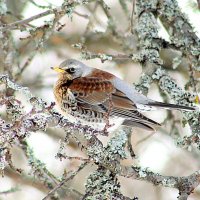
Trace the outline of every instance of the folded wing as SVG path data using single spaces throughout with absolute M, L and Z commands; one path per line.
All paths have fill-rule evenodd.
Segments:
M 154 130 L 154 125 L 159 125 L 158 123 L 146 117 L 137 111 L 137 108 L 133 101 L 130 100 L 122 91 L 118 90 L 113 86 L 112 82 L 101 77 L 84 77 L 73 80 L 73 84 L 70 85 L 69 88 L 76 98 L 77 104 L 86 109 L 90 109 L 94 110 L 98 112 L 104 112 L 102 113 L 110 112 L 110 115 L 113 116 L 121 117 L 125 119 L 124 125 L 131 126 L 137 126 L 148 129 Z

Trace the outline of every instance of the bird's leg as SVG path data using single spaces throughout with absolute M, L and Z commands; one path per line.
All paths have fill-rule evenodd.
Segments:
M 130 155 L 133 159 L 137 157 L 136 156 L 133 149 L 131 142 L 132 131 L 126 136 L 128 136 L 127 147 L 129 151 Z
M 109 121 L 109 117 L 113 107 L 112 98 L 111 94 L 108 94 L 108 110 L 105 114 L 104 117 L 105 115 L 105 122 L 106 122 L 105 126 L 103 130 L 103 132 L 109 132 L 106 130 L 114 125 L 115 124 L 110 124 Z

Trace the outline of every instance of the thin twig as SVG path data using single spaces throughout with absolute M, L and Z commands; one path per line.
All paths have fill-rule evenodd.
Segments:
M 86 19 L 89 19 L 89 15 L 85 14 L 82 14 L 76 11 L 73 11 L 73 13 L 75 13 L 77 15 Z
M 133 0 L 132 5 L 131 19 L 130 24 L 130 28 L 132 35 L 133 33 L 133 17 L 135 13 L 135 0 Z
M 72 179 L 76 176 L 78 172 L 82 170 L 82 169 L 89 163 L 85 162 L 84 163 L 80 165 L 78 169 L 72 174 L 70 174 L 72 175 L 62 181 L 55 187 L 50 191 L 48 193 L 42 200 L 46 200 L 52 195 L 60 188 L 68 181 Z
M 21 76 L 24 71 L 29 65 L 33 59 L 36 54 L 37 51 L 34 52 L 34 53 L 30 55 L 24 64 L 19 70 L 20 71 L 16 74 L 15 79 L 16 82 Z
M 98 3 L 97 1 L 94 6 L 94 7 L 93 11 L 90 11 L 94 14 L 92 15 L 87 19 L 89 19 L 85 30 L 83 35 L 85 36 L 83 39 L 85 44 L 86 41 L 86 36 L 89 32 L 90 28 L 91 27 L 93 22 L 92 21 L 92 17 L 95 17 L 93 16 L 96 11 L 97 8 L 99 4 Z
M 18 28 L 18 26 L 25 25 L 29 23 L 30 22 L 42 17 L 46 16 L 50 14 L 54 14 L 60 10 L 60 8 L 56 8 L 58 9 L 51 9 L 44 12 L 38 14 L 26 19 L 17 21 L 9 24 L 4 24 L 0 27 L 0 31 L 11 30 Z
M 39 8 L 45 9 L 49 8 L 47 9 L 51 8 L 51 6 L 50 2 L 48 6 L 40 5 L 33 0 L 30 0 L 31 3 L 35 6 Z
M 132 147 L 131 139 L 132 135 L 132 131 L 131 131 L 129 132 L 128 133 L 128 139 L 127 144 L 130 155 L 132 158 L 133 160 L 136 156 Z
M 102 22 L 98 17 L 96 11 L 99 5 L 98 1 L 96 1 L 94 6 L 92 9 L 88 4 L 85 8 L 91 13 L 91 15 L 98 24 L 99 25 L 103 26 Z
M 135 145 L 136 146 L 145 141 L 154 135 L 154 132 L 150 134 L 151 135 L 146 136 L 142 139 L 138 141 Z
M 80 157 L 76 156 L 72 156 L 64 155 L 60 153 L 58 153 L 56 157 L 61 158 L 59 159 L 65 158 L 63 159 L 76 160 L 87 162 L 90 162 L 90 159 Z

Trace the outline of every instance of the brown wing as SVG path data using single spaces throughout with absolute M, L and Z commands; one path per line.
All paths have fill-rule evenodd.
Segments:
M 146 117 L 137 111 L 135 105 L 131 100 L 126 97 L 124 93 L 120 91 L 115 89 L 111 82 L 102 78 L 86 77 L 83 78 L 79 78 L 74 80 L 73 82 L 74 83 L 69 86 L 70 91 L 76 96 L 76 99 L 79 105 L 87 109 L 96 110 L 94 111 L 103 112 L 108 112 L 110 106 L 109 105 L 109 97 L 113 98 L 112 99 L 112 109 L 110 115 L 113 116 L 124 117 L 122 118 L 131 119 L 128 121 L 126 121 L 125 125 L 128 124 L 141 124 L 147 128 L 148 127 L 152 127 L 152 125 L 159 125 L 158 123 Z
M 112 83 L 112 79 L 114 78 L 114 75 L 98 70 L 96 70 L 89 76 L 75 79 L 68 84 L 66 84 L 67 89 L 69 89 L 74 95 L 78 105 L 84 107 L 85 109 L 89 109 L 94 110 L 98 112 L 108 112 L 110 106 L 109 103 L 109 98 L 112 97 L 112 109 L 110 115 L 115 116 L 122 117 L 126 119 L 124 125 L 134 126 L 136 125 L 144 128 L 148 128 L 152 130 L 154 125 L 158 125 L 158 123 L 153 121 L 154 120 L 149 119 L 137 111 L 136 105 L 121 91 L 116 89 Z
M 132 101 L 125 96 L 125 94 L 118 90 L 116 90 L 111 82 L 100 77 L 99 78 L 95 77 L 82 77 L 84 78 L 80 78 L 73 80 L 73 84 L 70 85 L 69 88 L 74 95 L 75 95 L 78 102 L 90 104 L 94 106 L 97 106 L 101 104 L 105 106 L 105 109 L 107 109 L 109 105 L 108 104 L 109 97 L 111 97 L 112 101 L 113 107 L 123 109 L 131 110 L 135 110 L 137 108 L 136 107 Z

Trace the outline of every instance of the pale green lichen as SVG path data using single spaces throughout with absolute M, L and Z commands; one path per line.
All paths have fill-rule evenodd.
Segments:
M 170 0 L 166 1 L 163 1 L 162 3 L 163 7 L 162 5 L 163 13 L 166 17 L 167 15 L 167 19 L 170 21 L 174 21 L 174 20 L 177 15 L 178 12 L 179 14 L 179 8 L 178 4 L 176 0 Z
M 177 84 L 163 69 L 159 68 L 152 74 L 152 78 L 159 81 L 159 87 L 165 92 L 173 98 L 176 102 L 181 104 L 184 105 L 191 105 L 193 104 L 189 102 L 193 102 L 195 98 L 195 95 L 191 93 L 185 91 L 177 85 Z
M 152 79 L 159 80 L 162 76 L 166 74 L 166 71 L 164 70 L 160 67 L 156 69 L 156 70 L 152 75 Z
M 177 180 L 174 178 L 170 178 L 172 179 L 166 179 L 162 180 L 163 184 L 168 186 L 169 187 L 174 187 L 175 185 L 176 183 L 177 185 Z
M 94 172 L 90 174 L 88 178 L 85 187 L 86 185 L 86 200 L 93 200 L 100 199 L 98 200 L 116 199 L 117 196 L 120 195 L 120 185 L 117 179 L 114 174 L 107 170 L 102 168 L 103 169 L 99 169 Z
M 13 89 L 15 91 L 17 91 L 24 95 L 25 95 L 25 96 L 29 102 L 33 105 L 37 112 L 38 109 L 39 110 L 43 109 L 46 105 L 46 102 L 44 101 L 40 98 L 34 96 L 27 87 L 23 87 L 14 82 L 10 80 L 8 75 L 0 75 L 0 84 L 2 83 L 6 84 L 7 87 Z
M 13 121 L 19 121 L 21 118 L 25 113 L 24 108 L 21 104 L 21 102 L 17 101 L 14 99 L 10 99 L 8 105 L 7 103 L 6 112 L 8 117 Z
M 136 6 L 138 15 L 140 14 L 139 18 L 138 19 L 138 23 L 136 27 L 136 32 L 139 40 L 140 46 L 139 51 L 141 63 L 146 67 L 150 63 L 154 64 L 157 66 L 162 65 L 163 63 L 159 56 L 159 51 L 162 47 L 161 43 L 160 43 L 156 41 L 159 37 L 158 32 L 158 27 L 159 27 L 155 16 L 154 16 L 153 12 L 154 8 L 156 11 L 157 7 L 157 3 L 159 3 L 155 0 L 155 1 L 144 2 L 140 0 L 136 2 Z M 146 12 L 146 10 L 153 11 L 151 12 Z
M 143 178 L 147 176 L 147 171 L 146 170 L 148 169 L 143 169 L 139 171 L 139 177 Z
M 173 99 L 177 104 L 189 106 L 194 106 L 196 95 L 190 92 L 187 92 L 185 91 L 177 85 L 177 84 L 165 71 L 160 68 L 155 71 L 155 72 L 152 76 L 152 78 L 159 81 L 159 87 Z M 199 126 L 199 111 L 197 110 L 198 111 L 188 112 L 183 112 L 184 116 L 183 121 L 182 120 L 184 126 L 188 121 L 192 129 L 193 133 L 200 133 Z
M 33 96 L 27 87 L 22 87 L 19 85 L 10 80 L 8 75 L 0 75 L 0 84 L 3 83 L 7 85 L 7 87 L 13 89 L 13 90 L 21 92 L 26 95 L 26 98 L 27 96 L 30 100 Z
M 145 1 L 141 0 L 137 0 L 136 3 L 137 10 L 138 14 L 142 14 L 140 13 L 146 10 L 152 10 L 152 11 L 157 9 L 158 0 Z
M 120 129 L 113 138 L 111 138 L 106 147 L 103 147 L 102 143 L 97 140 L 93 143 L 93 140 L 89 140 L 90 144 L 87 148 L 87 152 L 88 156 L 96 162 L 98 163 L 102 163 L 102 165 L 107 167 L 109 169 L 116 172 L 116 174 L 119 170 L 119 168 L 117 167 L 120 162 L 121 159 L 125 159 L 127 156 L 125 149 L 124 150 L 127 140 L 127 136 L 126 129 Z M 84 135 L 86 134 L 88 133 L 84 133 Z
M 47 127 L 47 117 L 50 116 L 44 113 L 37 113 L 33 115 L 32 116 L 32 117 L 28 119 L 31 120 L 34 124 L 35 125 L 34 128 L 36 130 L 41 130 L 45 131 Z
M 116 160 L 116 158 L 120 159 L 124 159 L 128 156 L 127 155 L 124 149 L 125 146 L 127 141 L 127 134 L 125 128 L 124 129 L 120 129 L 114 137 L 112 138 L 111 139 L 108 143 L 107 147 L 105 149 L 107 154 L 110 155 L 111 155 L 110 160 Z
M 160 88 L 168 94 L 179 104 L 183 105 L 187 105 L 192 106 L 192 99 L 194 102 L 195 96 L 195 95 L 191 93 L 187 92 L 186 92 L 179 87 L 178 86 L 174 80 L 170 77 L 166 75 L 161 78 L 160 77 L 159 84 Z
M 105 60 L 112 61 L 112 56 L 111 56 L 104 54 L 98 54 L 98 55 L 102 61 L 107 61 Z
M 160 15 L 161 21 L 166 29 L 167 29 L 170 36 L 170 40 L 177 46 L 178 46 L 180 50 L 185 53 L 190 54 L 194 56 L 197 56 L 196 58 L 194 57 L 194 68 L 198 70 L 198 63 L 195 62 L 197 62 L 200 49 L 200 41 L 199 39 L 193 30 L 194 30 L 186 16 L 181 12 L 177 2 L 176 0 L 164 0 L 166 1 L 162 1 L 162 5 L 160 8 Z
M 140 82 L 138 84 L 134 84 L 135 88 L 138 92 L 140 92 L 144 94 L 147 94 L 152 82 L 152 77 L 148 76 L 150 75 L 143 74 L 140 79 Z

